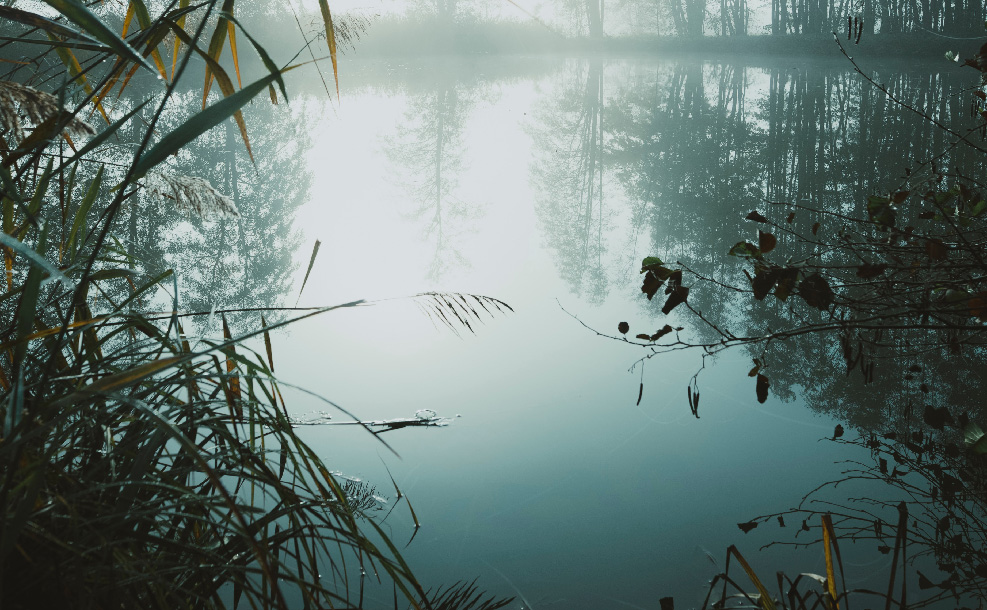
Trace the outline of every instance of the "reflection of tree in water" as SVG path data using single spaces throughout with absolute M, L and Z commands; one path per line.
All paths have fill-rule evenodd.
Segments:
M 425 92 L 410 92 L 406 120 L 397 130 L 397 134 L 386 143 L 387 154 L 391 161 L 402 170 L 401 178 L 410 193 L 413 208 L 406 213 L 409 218 L 421 224 L 424 239 L 434 240 L 435 248 L 428 275 L 436 280 L 453 266 L 469 266 L 458 247 L 463 234 L 474 231 L 472 225 L 483 213 L 481 206 L 473 202 L 467 202 L 458 197 L 459 179 L 463 169 L 464 147 L 462 137 L 466 122 L 477 100 L 482 94 L 476 83 L 464 83 L 440 76 L 435 82 L 425 83 Z
M 595 301 L 601 301 L 608 292 L 608 273 L 604 266 L 605 245 L 604 234 L 609 225 L 609 215 L 604 206 L 604 159 L 605 154 L 603 72 L 602 60 L 594 60 L 585 68 L 580 65 L 572 66 L 563 74 L 555 107 L 538 113 L 532 135 L 536 148 L 536 159 L 531 174 L 537 192 L 536 211 L 547 242 L 554 252 L 558 272 L 577 295 L 585 294 Z
M 743 115 L 746 80 L 724 77 L 729 68 L 707 68 L 705 76 L 698 67 L 681 67 L 621 92 L 607 127 L 613 132 L 613 157 L 619 160 L 616 174 L 628 190 L 636 224 L 652 235 L 652 253 L 673 264 L 677 260 L 730 286 L 746 287 L 740 262 L 725 256 L 732 244 L 747 239 L 757 243 L 757 229 L 772 230 L 779 240 L 771 260 L 841 269 L 858 269 L 861 252 L 838 246 L 855 229 L 832 214 L 866 218 L 867 195 L 897 191 L 907 167 L 928 173 L 920 164 L 933 158 L 947 175 L 983 175 L 986 164 L 964 149 L 949 150 L 941 131 L 916 115 L 903 112 L 841 70 L 774 70 L 768 73 L 769 87 L 756 115 Z M 770 392 L 788 399 L 800 394 L 812 410 L 832 415 L 862 435 L 852 443 L 873 451 L 873 464 L 858 463 L 852 476 L 868 485 L 859 501 L 842 496 L 807 508 L 837 514 L 837 530 L 859 541 L 873 541 L 882 553 L 894 553 L 900 499 L 908 501 L 907 537 L 915 552 L 933 558 L 943 574 L 928 573 L 919 580 L 945 598 L 957 590 L 987 600 L 987 555 L 982 544 L 987 505 L 983 490 L 987 463 L 962 446 L 963 422 L 983 420 L 984 351 L 980 329 L 954 343 L 947 327 L 935 338 L 925 328 L 885 328 L 877 323 L 843 339 L 838 332 L 751 343 L 746 347 L 757 371 L 770 377 Z M 694 282 L 687 304 L 736 336 L 761 337 L 813 324 L 842 324 L 831 308 L 813 309 L 793 296 L 785 303 L 771 295 L 757 304 L 750 292 L 729 292 L 708 282 Z M 961 84 L 944 75 L 898 75 L 881 78 L 897 96 L 963 133 L 966 110 L 957 108 Z M 879 300 L 880 291 L 863 281 L 851 282 L 841 298 L 853 299 L 856 288 L 864 299 Z M 776 227 L 742 220 L 754 208 L 770 216 Z M 692 316 L 688 325 L 699 327 L 699 343 L 718 335 Z M 764 199 L 801 205 L 776 211 Z M 912 224 L 906 207 L 899 212 L 902 226 Z M 750 400 L 755 397 L 755 378 L 750 378 Z M 767 524 L 779 515 L 769 515 L 756 521 Z
M 178 175 L 198 176 L 207 180 L 218 190 L 232 199 L 239 211 L 238 217 L 214 215 L 204 218 L 179 212 L 169 205 L 147 199 L 131 207 L 121 220 L 128 253 L 144 264 L 152 275 L 170 268 L 175 270 L 180 288 L 180 307 L 187 311 L 207 311 L 211 309 L 279 306 L 289 290 L 293 265 L 292 256 L 299 244 L 299 234 L 292 226 L 295 211 L 308 197 L 310 178 L 299 162 L 308 141 L 304 124 L 284 106 L 256 104 L 245 112 L 251 146 L 256 166 L 252 164 L 235 125 L 229 122 L 208 132 L 188 146 L 169 165 L 166 171 Z M 179 111 L 162 119 L 176 124 L 185 118 L 185 108 L 194 109 L 194 101 Z

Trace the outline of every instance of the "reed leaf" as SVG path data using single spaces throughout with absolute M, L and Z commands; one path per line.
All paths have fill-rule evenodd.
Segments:
M 83 4 L 77 0 L 43 0 L 61 14 L 87 32 L 94 38 L 111 48 L 119 55 L 126 58 L 135 64 L 154 72 L 154 68 L 124 40 L 113 32 L 104 22 L 95 15 Z
M 133 179 L 140 178 L 175 152 L 235 113 L 244 105 L 275 80 L 279 76 L 270 74 L 251 84 L 234 94 L 219 101 L 193 116 L 176 129 L 168 133 L 153 147 L 141 156 L 134 166 L 132 174 Z

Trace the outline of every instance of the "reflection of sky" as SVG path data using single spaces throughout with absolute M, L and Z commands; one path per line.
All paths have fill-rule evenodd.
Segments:
M 791 553 L 757 554 L 756 549 L 776 536 L 791 539 L 798 523 L 785 530 L 766 525 L 745 536 L 735 525 L 754 516 L 789 508 L 808 490 L 838 474 L 838 451 L 820 438 L 831 435 L 835 422 L 806 412 L 802 404 L 756 403 L 748 362 L 738 353 L 710 363 L 700 379 L 702 420 L 692 419 L 684 395 L 687 382 L 700 365 L 698 354 L 684 353 L 652 360 L 645 371 L 644 400 L 636 407 L 639 377 L 626 369 L 642 353 L 588 332 L 561 311 L 556 300 L 588 324 L 609 333 L 626 318 L 633 332 L 658 328 L 640 316 L 638 276 L 618 275 L 605 302 L 594 307 L 573 297 L 558 278 L 535 215 L 529 175 L 533 145 L 524 127 L 551 84 L 526 81 L 500 85 L 495 103 L 478 103 L 464 133 L 467 174 L 461 176 L 459 197 L 484 202 L 487 214 L 462 247 L 470 266 L 453 268 L 437 286 L 424 279 L 434 249 L 400 213 L 406 193 L 394 180 L 380 143 L 404 117 L 404 95 L 347 94 L 315 130 L 309 164 L 314 176 L 311 202 L 298 213 L 298 224 L 305 233 L 298 283 L 316 237 L 323 243 L 300 304 L 310 305 L 407 295 L 434 289 L 486 294 L 507 301 L 517 313 L 485 320 L 474 334 L 458 338 L 431 323 L 409 300 L 389 301 L 372 307 L 334 312 L 298 325 L 275 340 L 275 365 L 284 378 L 318 392 L 367 419 L 402 417 L 428 407 L 445 416 L 463 415 L 448 428 L 404 430 L 384 435 L 400 458 L 362 431 L 325 428 L 304 429 L 303 434 L 332 467 L 377 483 L 381 492 L 393 498 L 382 458 L 413 505 L 423 528 L 405 554 L 428 585 L 481 577 L 482 587 L 513 596 L 515 586 L 537 608 L 658 607 L 657 598 L 672 594 L 681 608 L 701 603 L 702 584 L 715 573 L 703 549 L 722 563 L 726 547 L 734 543 L 765 570 L 824 571 L 819 548 L 794 566 Z M 402 505 L 386 521 L 400 546 L 412 533 L 411 517 Z M 610 236 L 612 249 L 626 248 L 630 227 L 619 217 Z M 312 400 L 292 394 L 297 412 L 322 408 Z M 620 251 L 612 256 L 638 259 L 648 253 Z

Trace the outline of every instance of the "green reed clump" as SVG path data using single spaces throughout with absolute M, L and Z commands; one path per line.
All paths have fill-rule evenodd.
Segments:
M 168 159 L 215 125 L 234 120 L 248 153 L 251 141 L 239 108 L 264 91 L 275 101 L 287 95 L 281 75 L 296 66 L 278 67 L 233 16 L 234 2 L 172 2 L 153 15 L 141 0 L 132 0 L 124 17 L 108 6 L 51 0 L 58 18 L 0 5 L 0 22 L 7 35 L 0 48 L 11 52 L 0 75 L 0 196 L 2 203 L 0 302 L 0 607 L 7 608 L 313 608 L 398 607 L 398 596 L 413 608 L 499 608 L 506 601 L 482 598 L 471 583 L 427 593 L 373 517 L 366 489 L 337 479 L 319 456 L 296 435 L 276 380 L 269 331 L 292 321 L 269 325 L 260 317 L 252 331 L 234 335 L 223 318 L 223 337 L 210 340 L 186 334 L 172 271 L 150 276 L 116 236 L 118 211 L 151 195 L 197 213 L 236 214 L 228 199 L 200 177 L 175 175 Z M 193 55 L 207 64 L 202 110 L 169 130 L 161 120 Z M 239 87 L 218 61 L 226 46 L 241 81 L 235 34 L 252 46 L 268 73 Z M 161 77 L 138 104 L 119 97 L 137 71 Z M 331 13 L 322 1 L 326 38 L 335 72 L 335 33 Z M 368 582 L 381 583 L 390 601 L 371 603 Z M 360 304 L 310 309 L 294 320 Z M 16 54 L 25 48 L 40 49 L 26 61 Z M 256 338 L 266 353 L 255 352 L 246 343 Z M 223 99 L 207 96 L 214 82 Z

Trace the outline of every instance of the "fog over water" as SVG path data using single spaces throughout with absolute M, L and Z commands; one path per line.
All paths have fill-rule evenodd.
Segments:
M 759 570 L 825 573 L 821 551 L 759 546 L 794 539 L 800 523 L 766 524 L 745 535 L 737 525 L 756 516 L 786 510 L 819 484 L 840 478 L 844 461 L 867 456 L 827 440 L 840 422 L 852 436 L 882 416 L 883 400 L 856 397 L 857 377 L 835 375 L 828 345 L 812 341 L 792 347 L 772 371 L 772 395 L 758 405 L 749 369 L 754 355 L 739 349 L 705 361 L 696 350 L 659 356 L 629 370 L 645 351 L 592 332 L 616 335 L 617 322 L 628 321 L 632 332 L 652 332 L 667 321 L 641 294 L 640 260 L 652 254 L 707 270 L 740 273 L 725 252 L 757 230 L 742 218 L 771 199 L 844 206 L 894 186 L 909 159 L 939 145 L 918 117 L 896 115 L 840 62 L 781 62 L 775 65 L 604 58 L 517 60 L 447 58 L 430 62 L 350 61 L 342 72 L 340 102 L 328 101 L 316 81 L 294 83 L 299 94 L 254 129 L 281 144 L 277 171 L 267 175 L 273 194 L 309 185 L 293 213 L 294 266 L 255 278 L 259 288 L 276 281 L 290 284 L 280 302 L 294 304 L 315 240 L 322 243 L 298 305 L 323 305 L 367 299 L 372 305 L 328 313 L 293 326 L 274 340 L 275 365 L 281 378 L 329 399 L 365 421 L 411 416 L 424 409 L 453 420 L 448 427 L 400 429 L 375 439 L 363 429 L 313 426 L 302 434 L 340 473 L 372 483 L 386 498 L 381 517 L 396 500 L 390 475 L 410 501 L 421 527 L 403 553 L 425 584 L 477 578 L 488 591 L 518 597 L 512 608 L 657 608 L 659 597 L 674 596 L 679 607 L 699 606 L 728 546 L 735 543 Z M 431 290 L 493 296 L 513 308 L 452 332 L 413 295 Z M 844 553 L 855 584 L 878 586 L 890 560 L 870 547 L 847 544 Z M 887 65 L 881 75 L 892 83 L 948 92 L 961 84 L 936 74 Z M 759 318 L 743 303 L 696 290 L 689 302 L 756 328 Z M 387 516 L 385 528 L 400 548 L 415 534 L 414 519 L 404 502 Z M 326 410 L 337 422 L 349 417 L 300 391 L 285 394 L 297 418 Z M 695 374 L 703 399 L 695 419 L 686 400 L 686 387 Z M 667 317 L 697 338 L 704 332 L 686 314 Z M 305 124 L 297 140 L 280 139 L 282 124 Z M 846 485 L 832 497 L 842 502 L 863 488 Z M 384 604 L 390 590 L 371 593 Z

